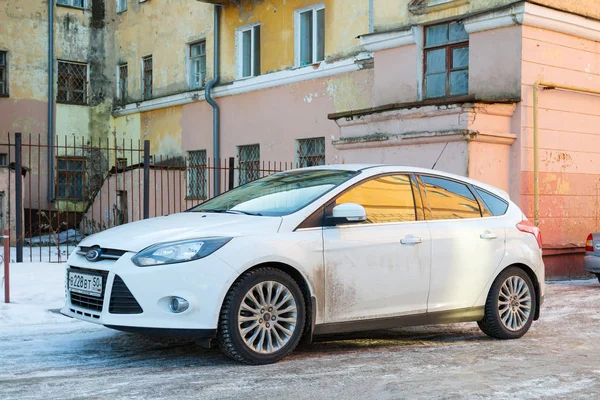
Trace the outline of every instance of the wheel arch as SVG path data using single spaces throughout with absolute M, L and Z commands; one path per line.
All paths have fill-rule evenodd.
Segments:
M 518 268 L 524 271 L 528 275 L 532 282 L 534 286 L 535 293 L 536 299 L 536 307 L 534 311 L 534 321 L 538 320 L 540 315 L 541 299 L 541 295 L 540 284 L 536 275 L 532 268 L 525 264 L 521 263 L 514 263 L 507 266 L 500 271 L 498 275 L 499 275 L 504 271 L 509 268 L 514 267 Z
M 266 267 L 277 269 L 290 275 L 297 283 L 303 295 L 306 308 L 306 312 L 305 325 L 301 340 L 303 342 L 310 343 L 312 340 L 312 335 L 314 330 L 317 307 L 316 298 L 313 293 L 309 279 L 301 272 L 296 268 L 286 263 L 274 261 L 267 262 L 262 262 L 244 270 L 233 280 L 226 292 L 227 294 L 239 278 L 247 272 Z

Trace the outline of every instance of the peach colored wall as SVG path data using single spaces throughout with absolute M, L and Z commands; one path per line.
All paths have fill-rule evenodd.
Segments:
M 510 189 L 510 152 L 511 146 L 504 144 L 483 143 L 475 141 L 470 143 L 469 147 L 468 162 L 468 176 L 473 179 L 492 185 L 509 193 Z
M 521 78 L 520 63 L 522 51 L 521 46 L 521 26 L 516 26 L 486 31 L 469 34 L 469 92 L 480 98 L 490 98 L 494 99 L 507 98 L 519 98 Z
M 600 191 L 600 97 L 559 90 L 541 90 L 539 95 L 540 222 L 546 247 L 581 246 L 590 232 L 600 230 L 598 214 Z M 521 182 L 521 203 L 528 216 L 533 217 L 533 83 L 538 79 L 551 82 L 600 90 L 600 43 L 536 28 L 523 27 L 523 66 L 521 119 L 522 131 L 520 144 Z
M 339 137 L 339 130 L 336 123 L 327 119 L 327 114 L 338 111 L 371 106 L 371 96 L 364 96 L 365 91 L 370 94 L 373 82 L 372 70 L 364 70 L 358 72 L 320 79 L 217 99 L 221 112 L 221 158 L 235 157 L 237 153 L 236 147 L 241 145 L 260 144 L 260 160 L 282 162 L 295 162 L 295 139 L 318 137 L 325 137 L 327 162 L 332 164 L 336 160 L 331 142 Z M 184 105 L 181 120 L 183 151 L 207 149 L 207 156 L 212 157 L 212 108 L 204 102 Z
M 416 44 L 374 52 L 374 61 L 377 68 L 375 70 L 375 84 L 373 89 L 374 101 L 375 105 L 382 105 L 394 103 L 408 102 L 417 100 L 417 85 L 418 81 L 417 70 L 417 63 L 419 58 Z

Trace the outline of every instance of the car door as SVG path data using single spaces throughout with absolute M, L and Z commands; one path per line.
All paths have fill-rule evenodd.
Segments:
M 430 270 L 430 236 L 426 222 L 422 218 L 421 199 L 408 174 L 396 174 L 369 178 L 344 192 L 326 207 L 326 215 L 330 215 L 334 206 L 346 203 L 361 204 L 367 211 L 367 221 L 357 223 L 323 227 L 325 277 L 325 319 L 327 323 L 386 317 L 426 312 Z M 416 205 L 413 187 L 418 201 Z
M 432 312 L 461 309 L 472 307 L 503 258 L 505 246 L 505 223 L 502 218 L 490 216 L 485 212 L 483 218 L 479 202 L 467 184 L 458 181 L 434 176 L 420 175 L 419 180 L 425 209 L 425 213 L 432 239 L 431 273 L 431 282 L 427 310 Z

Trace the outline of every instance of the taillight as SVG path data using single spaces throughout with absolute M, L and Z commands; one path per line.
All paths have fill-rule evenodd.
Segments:
M 529 233 L 535 236 L 536 239 L 538 244 L 539 248 L 542 249 L 542 238 L 540 229 L 528 220 L 524 220 L 519 223 L 516 226 L 519 231 Z
M 592 252 L 594 251 L 593 244 L 593 235 L 591 234 L 589 234 L 586 241 L 585 250 L 587 252 Z

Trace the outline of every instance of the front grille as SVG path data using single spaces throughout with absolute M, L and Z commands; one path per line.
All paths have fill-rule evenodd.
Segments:
M 69 291 L 70 301 L 72 305 L 90 310 L 101 312 L 103 305 L 103 299 L 105 291 L 106 281 L 109 273 L 105 271 L 85 269 L 71 266 L 70 269 L 75 271 L 86 272 L 96 274 L 102 276 L 102 296 L 100 297 L 82 294 Z
M 140 314 L 144 312 L 136 300 L 133 295 L 124 282 L 118 275 L 116 275 L 113 282 L 109 307 L 109 313 L 114 314 Z
M 104 259 L 109 259 L 118 260 L 121 256 L 128 252 L 127 251 L 114 249 L 101 248 L 97 246 L 87 247 L 81 246 L 77 252 L 78 256 L 79 255 L 85 256 L 90 250 L 100 250 L 101 254 L 97 261 Z

